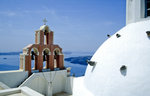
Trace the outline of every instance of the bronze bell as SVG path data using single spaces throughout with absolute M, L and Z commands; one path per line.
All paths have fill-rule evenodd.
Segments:
M 45 51 L 44 50 L 43 61 L 47 61 L 46 55 L 47 55 Z
M 43 61 L 46 61 L 46 55 L 43 55 Z
M 35 60 L 35 57 L 34 59 L 35 55 L 33 50 L 31 53 L 31 60 Z
M 57 53 L 58 52 L 54 51 L 54 59 L 57 59 Z

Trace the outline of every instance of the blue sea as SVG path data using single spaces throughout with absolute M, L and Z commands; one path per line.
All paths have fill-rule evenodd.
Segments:
M 16 70 L 17 70 L 19 69 L 20 59 L 19 55 L 0 55 L 0 71 Z M 84 76 L 86 69 L 87 66 L 86 65 L 76 64 L 71 63 L 66 61 L 64 61 L 65 68 L 66 67 L 71 67 L 71 75 L 74 74 L 75 74 L 76 77 L 83 76 Z M 72 53 L 67 54 L 69 53 L 64 54 L 65 58 L 71 57 L 86 56 L 91 56 L 94 54 L 91 52 L 70 52 Z

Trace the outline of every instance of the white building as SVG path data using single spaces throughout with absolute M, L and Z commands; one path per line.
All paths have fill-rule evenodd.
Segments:
M 132 23 L 144 20 L 148 20 L 148 16 L 150 16 L 150 0 L 126 0 L 126 24 Z
M 117 32 L 102 44 L 93 56 L 87 68 L 86 73 L 84 77 L 76 78 L 74 80 L 74 85 L 71 84 L 72 79 L 67 77 L 67 72 L 64 70 L 58 72 L 57 78 L 52 82 L 57 82 L 58 79 L 62 79 L 58 85 L 62 85 L 62 87 L 53 86 L 49 83 L 54 77 L 55 72 L 41 73 L 36 73 L 31 77 L 26 80 L 19 86 L 22 88 L 22 86 L 27 86 L 32 89 L 42 94 L 44 93 L 45 95 L 50 96 L 52 95 L 52 92 L 56 93 L 63 91 L 67 92 L 71 94 L 72 92 L 72 86 L 73 88 L 73 96 L 150 96 L 150 77 L 149 79 L 150 73 L 150 46 L 150 18 L 149 20 L 150 12 L 150 0 L 127 0 L 126 21 L 126 26 Z M 4 74 L 8 76 L 8 78 L 4 78 L 3 81 L 4 84 L 0 84 L 2 88 L 6 88 L 12 87 L 17 85 L 15 83 L 13 84 L 8 81 L 9 77 L 8 75 L 9 71 L 5 73 L 0 73 L 0 81 L 2 81 L 2 77 Z M 15 77 L 20 81 L 26 77 Z M 23 73 L 19 72 L 14 74 L 28 74 L 24 72 Z M 46 90 L 43 89 L 43 86 L 47 86 Z M 61 93 L 56 96 L 63 96 Z M 42 85 L 40 87 L 36 86 L 38 84 Z M 5 92 L 0 92 L 0 95 L 4 93 Z M 40 83 L 44 81 L 47 82 Z M 53 87 L 55 87 L 54 89 L 53 91 Z M 63 79 L 61 78 L 66 77 Z M 70 95 L 63 95 L 68 96 Z

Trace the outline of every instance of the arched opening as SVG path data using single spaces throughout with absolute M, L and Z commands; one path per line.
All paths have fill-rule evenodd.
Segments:
M 49 65 L 50 61 L 49 63 L 50 59 L 49 61 L 50 50 L 47 48 L 46 47 L 43 51 L 43 69 L 48 69 L 49 67 Z
M 31 70 L 37 70 L 38 59 L 38 55 L 39 53 L 37 48 L 32 48 L 31 51 L 30 55 L 31 53 Z
M 61 54 L 59 48 L 56 48 L 54 51 L 54 68 L 59 68 L 59 55 Z
M 46 35 L 46 32 L 44 32 L 44 44 L 47 44 L 46 39 L 47 41 L 46 37 L 45 33 Z
M 46 26 L 44 32 L 44 44 L 48 44 L 49 43 L 48 40 L 49 30 L 48 26 Z

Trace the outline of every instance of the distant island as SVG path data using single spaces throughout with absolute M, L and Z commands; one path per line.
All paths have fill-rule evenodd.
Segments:
M 65 58 L 64 60 L 69 62 L 75 64 L 87 65 L 87 64 L 86 60 L 90 60 L 92 56 L 80 56 L 78 57 L 73 57 Z
M 18 55 L 23 52 L 21 52 L 21 50 L 20 52 L 0 52 L 0 55 Z

